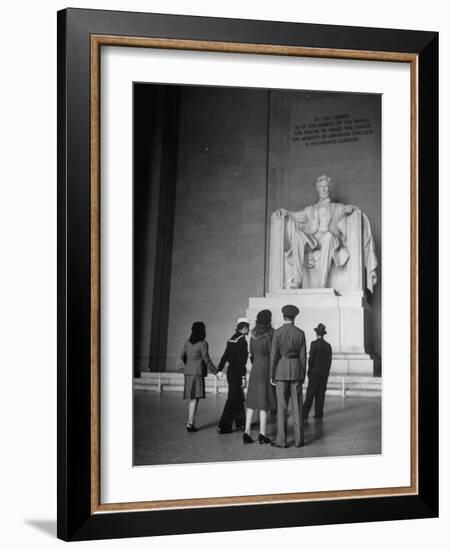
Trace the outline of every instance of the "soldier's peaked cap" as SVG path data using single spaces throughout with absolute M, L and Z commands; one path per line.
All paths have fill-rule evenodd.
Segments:
M 299 314 L 300 310 L 294 305 L 284 305 L 282 309 L 282 313 L 285 317 L 293 319 L 294 318 Z

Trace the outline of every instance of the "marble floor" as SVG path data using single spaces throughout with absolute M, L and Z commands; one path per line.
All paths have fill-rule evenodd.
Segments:
M 225 403 L 226 395 L 218 394 L 207 394 L 206 398 L 200 401 L 196 423 L 199 430 L 195 433 L 187 433 L 185 426 L 187 411 L 187 403 L 179 392 L 162 393 L 134 390 L 134 465 L 166 464 L 259 460 L 290 458 L 381 454 L 381 398 L 373 397 L 355 397 L 344 399 L 337 397 L 326 397 L 324 420 L 314 420 L 311 414 L 309 421 L 305 423 L 305 446 L 301 448 L 291 447 L 284 450 L 257 443 L 243 446 L 241 432 L 236 431 L 231 434 L 221 435 L 216 433 L 217 422 Z M 268 435 L 274 439 L 276 433 L 276 419 L 274 415 L 269 422 Z M 252 435 L 256 439 L 258 432 L 257 417 L 255 415 Z M 288 441 L 293 442 L 292 426 L 289 418 L 288 425 Z

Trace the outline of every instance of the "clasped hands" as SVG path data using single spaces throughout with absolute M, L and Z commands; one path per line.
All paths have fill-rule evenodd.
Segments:
M 222 371 L 218 370 L 217 371 L 215 374 L 218 379 L 222 379 L 226 376 L 225 375 Z M 246 388 L 247 384 L 247 380 L 245 376 L 243 376 L 242 379 L 241 387 L 244 388 Z

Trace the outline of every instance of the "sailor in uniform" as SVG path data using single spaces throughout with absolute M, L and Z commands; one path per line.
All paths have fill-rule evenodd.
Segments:
M 217 428 L 218 433 L 223 434 L 232 433 L 233 421 L 237 428 L 244 431 L 245 427 L 245 420 L 246 416 L 244 402 L 245 402 L 244 389 L 246 386 L 246 365 L 248 357 L 248 347 L 246 337 L 249 331 L 250 324 L 248 318 L 239 318 L 237 322 L 236 330 L 232 337 L 228 340 L 225 351 L 218 365 L 218 371 L 222 371 L 226 364 L 228 364 L 227 374 L 228 390 L 228 394 L 224 409 Z

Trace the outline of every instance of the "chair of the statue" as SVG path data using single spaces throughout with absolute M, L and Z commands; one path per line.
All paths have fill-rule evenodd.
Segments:
M 350 256 L 344 266 L 337 267 L 333 261 L 328 276 L 327 288 L 333 288 L 340 294 L 347 292 L 364 290 L 363 232 L 361 211 L 357 208 L 343 220 L 346 246 Z M 273 213 L 271 219 L 270 265 L 269 272 L 269 292 L 275 292 L 285 289 L 291 288 L 293 277 L 293 259 L 290 244 L 287 240 L 285 232 L 286 219 Z M 312 250 L 307 246 L 305 253 L 302 289 L 318 288 L 320 275 L 317 267 L 320 259 L 320 250 Z

